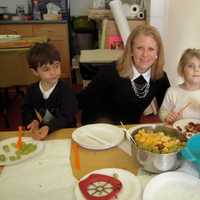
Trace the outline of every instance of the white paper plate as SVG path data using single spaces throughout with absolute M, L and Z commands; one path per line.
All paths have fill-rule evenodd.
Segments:
M 14 35 L 10 35 L 2 34 L 4 35 L 0 35 L 0 41 L 5 41 L 9 40 L 7 41 L 12 40 L 17 40 L 21 38 L 21 35 L 13 34 Z
M 200 120 L 198 119 L 183 119 L 176 121 L 173 125 L 174 128 L 179 129 L 176 127 L 180 127 L 183 131 L 181 132 L 183 132 L 187 131 L 185 130 L 185 126 L 190 122 L 196 123 L 200 123 Z M 186 137 L 190 138 L 189 137 L 189 136 L 186 135 Z
M 196 123 L 200 123 L 200 120 L 198 119 L 182 119 L 177 121 L 173 124 L 174 129 L 175 128 L 179 127 L 178 126 L 184 130 L 186 129 L 184 127 L 190 122 Z
M 109 124 L 102 123 L 98 123 L 96 124 L 91 124 L 83 126 L 75 130 L 72 135 L 73 140 L 79 144 L 81 146 L 85 148 L 97 150 L 101 150 L 113 147 L 119 144 L 124 138 L 124 133 L 122 129 L 116 126 Z
M 122 200 L 139 200 L 141 197 L 141 185 L 138 178 L 135 175 L 128 171 L 122 169 L 114 168 L 104 168 L 106 169 L 102 169 L 94 171 L 88 174 L 82 178 L 80 179 L 82 180 L 86 178 L 90 175 L 94 173 L 102 174 L 106 175 L 113 176 L 113 174 L 117 174 L 118 175 L 118 179 L 121 181 L 122 185 L 122 189 L 117 196 L 117 199 Z M 77 200 L 85 200 L 85 199 L 81 192 L 79 188 L 79 184 L 77 184 L 75 190 L 75 195 Z
M 200 180 L 196 177 L 187 174 L 182 172 L 167 172 L 156 176 L 151 179 L 145 188 L 143 195 L 143 200 L 195 200 L 199 200 L 200 194 L 200 189 L 199 191 L 200 185 Z
M 9 158 L 9 156 L 15 155 L 16 149 L 10 144 L 15 143 L 16 143 L 18 138 L 16 136 L 15 138 L 11 138 L 0 141 L 0 154 L 4 154 L 5 155 L 7 159 L 4 161 L 0 161 L 0 165 L 11 165 L 16 164 L 33 157 L 39 153 L 44 149 L 44 143 L 41 141 L 34 140 L 30 137 L 22 137 L 22 141 L 28 143 L 36 144 L 37 145 L 37 149 L 31 153 L 26 155 L 21 155 L 21 158 L 19 160 L 11 161 Z M 3 149 L 4 144 L 5 145 L 9 145 L 10 152 L 6 153 Z

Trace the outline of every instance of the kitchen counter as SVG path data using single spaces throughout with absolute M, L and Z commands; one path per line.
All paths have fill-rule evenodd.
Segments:
M 64 24 L 68 22 L 68 20 L 0 20 L 0 24 Z
M 23 37 L 43 37 L 41 36 L 47 37 L 50 42 L 59 50 L 61 57 L 61 63 L 62 78 L 69 79 L 70 81 L 71 77 L 71 67 L 70 63 L 69 46 L 69 40 L 68 21 L 66 20 L 24 20 L 16 21 L 18 20 L 13 21 L 9 20 L 5 21 L 3 20 L 1 21 L 0 22 L 0 34 L 17 34 L 22 36 Z

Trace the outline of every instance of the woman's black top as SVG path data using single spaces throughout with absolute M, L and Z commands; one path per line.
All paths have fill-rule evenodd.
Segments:
M 154 98 L 155 97 L 157 101 L 159 108 L 162 102 L 166 91 L 170 84 L 165 72 L 161 79 L 157 80 L 150 80 L 150 86 L 148 94 L 145 98 L 139 98 L 135 95 L 130 79 L 123 78 L 119 77 L 118 73 L 114 64 L 112 67 L 104 68 L 100 70 L 92 82 L 85 89 L 81 91 L 78 95 L 79 106 L 82 111 L 82 124 L 94 123 L 98 118 L 108 118 L 115 124 L 119 124 L 120 120 L 125 123 L 138 123 L 141 116 L 144 111 Z

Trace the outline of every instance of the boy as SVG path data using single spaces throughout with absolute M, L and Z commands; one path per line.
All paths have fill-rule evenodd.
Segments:
M 28 62 L 30 67 L 32 71 L 40 80 L 36 83 L 30 85 L 24 98 L 22 109 L 22 119 L 23 123 L 31 132 L 31 134 L 34 139 L 41 140 L 45 138 L 48 134 L 54 131 L 62 128 L 71 127 L 75 127 L 75 115 L 77 111 L 77 101 L 74 94 L 67 84 L 64 81 L 60 80 L 61 70 L 61 60 L 60 55 L 57 49 L 52 45 L 48 43 L 36 43 L 30 50 L 27 57 Z

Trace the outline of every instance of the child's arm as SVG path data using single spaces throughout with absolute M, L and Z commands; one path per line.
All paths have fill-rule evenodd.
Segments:
M 21 115 L 22 121 L 24 126 L 26 126 L 31 123 L 35 118 L 36 121 L 37 117 L 36 115 L 33 107 L 35 106 L 33 104 L 35 96 L 33 90 L 33 86 L 29 86 L 29 87 L 23 99 L 23 101 L 21 107 Z
M 75 96 L 73 91 L 63 82 L 59 83 L 61 84 L 60 87 L 56 104 L 59 105 L 56 109 L 56 112 L 53 119 L 48 123 L 49 131 L 49 133 L 62 128 L 73 127 L 77 126 L 76 125 L 76 119 L 75 117 L 78 111 L 78 105 L 77 100 Z

